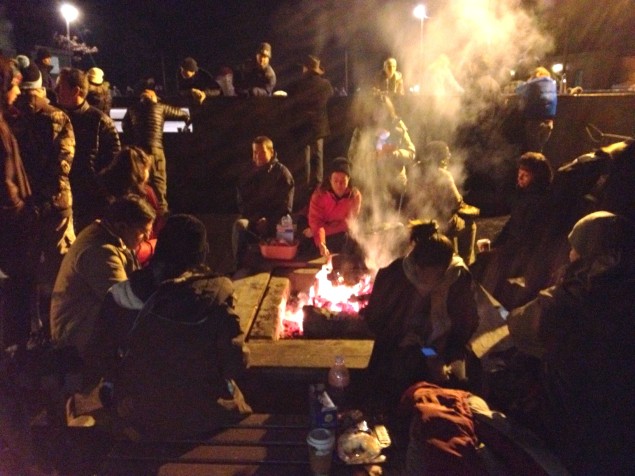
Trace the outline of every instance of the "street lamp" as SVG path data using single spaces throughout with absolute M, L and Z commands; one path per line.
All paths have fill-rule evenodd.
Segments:
M 414 17 L 420 20 L 420 45 L 419 64 L 421 79 L 423 75 L 423 66 L 424 48 L 423 31 L 423 27 L 424 19 L 428 18 L 426 8 L 424 4 L 417 4 L 413 10 Z M 418 84 L 411 89 L 411 91 L 416 94 L 419 94 L 420 88 Z
M 413 15 L 420 20 L 420 55 L 423 59 L 423 25 L 424 19 L 428 18 L 426 8 L 424 4 L 418 4 L 413 11 Z
M 74 6 L 67 3 L 61 4 L 60 11 L 66 22 L 67 38 L 70 44 L 70 22 L 74 21 L 78 18 L 79 14 L 79 10 Z

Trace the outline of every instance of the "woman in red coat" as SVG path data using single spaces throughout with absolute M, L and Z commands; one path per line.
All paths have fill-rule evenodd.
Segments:
M 349 221 L 357 218 L 360 212 L 362 199 L 360 191 L 350 184 L 350 164 L 346 158 L 340 156 L 333 161 L 328 180 L 315 190 L 310 200 L 308 221 L 315 245 L 323 256 L 346 251 L 351 240 L 349 236 Z

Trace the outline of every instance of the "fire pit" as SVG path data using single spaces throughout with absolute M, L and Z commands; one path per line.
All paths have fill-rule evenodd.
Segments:
M 285 339 L 303 337 L 309 339 L 326 339 L 341 338 L 350 339 L 371 337 L 365 324 L 359 313 L 367 303 L 372 289 L 372 279 L 367 271 L 336 255 L 325 264 L 316 274 L 308 290 L 300 289 L 293 291 L 281 316 L 282 325 L 280 338 Z
M 338 272 L 333 272 L 332 263 L 325 268 L 323 258 L 314 261 L 269 263 L 268 267 L 234 281 L 236 297 L 236 308 L 250 353 L 250 364 L 255 367 L 308 369 L 327 368 L 331 366 L 335 355 L 344 355 L 349 368 L 366 368 L 374 342 L 367 334 L 364 321 L 359 317 L 359 310 L 364 307 L 372 287 L 372 278 L 354 268 L 340 267 Z M 345 299 L 325 298 L 326 292 L 331 286 L 343 295 Z M 365 276 L 356 282 L 352 282 L 354 276 Z M 341 288 L 337 284 L 346 284 L 349 289 Z M 324 302 L 329 303 L 330 310 L 324 308 Z M 304 315 L 310 310 L 309 318 Z

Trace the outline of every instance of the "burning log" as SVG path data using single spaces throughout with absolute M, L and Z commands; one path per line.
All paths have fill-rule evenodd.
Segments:
M 367 339 L 372 337 L 364 320 L 358 313 L 340 312 L 333 312 L 324 307 L 318 307 L 311 305 L 305 305 L 303 308 L 304 315 L 303 326 L 304 337 L 308 339 Z

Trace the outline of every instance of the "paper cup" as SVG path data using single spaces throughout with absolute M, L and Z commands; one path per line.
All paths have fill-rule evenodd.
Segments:
M 307 443 L 309 451 L 309 460 L 312 473 L 317 476 L 328 475 L 331 467 L 332 457 L 335 441 L 335 436 L 333 432 L 329 430 L 321 428 L 317 428 L 310 431 L 307 437 Z
M 490 251 L 491 247 L 491 240 L 489 239 L 478 239 L 476 243 L 478 251 L 479 252 L 481 252 Z

